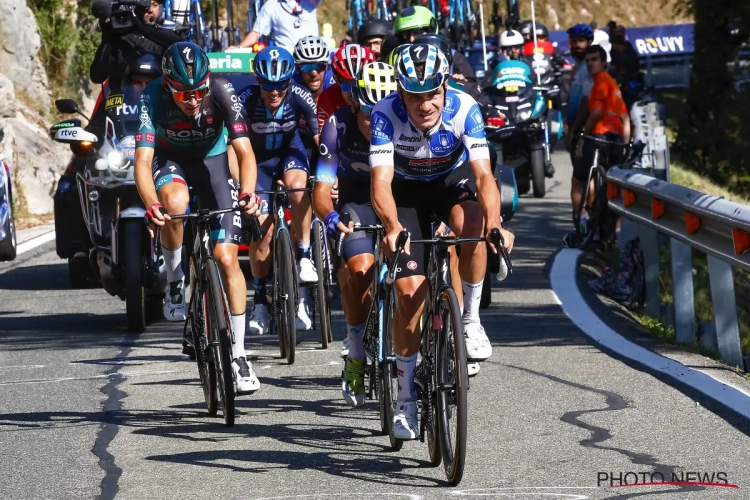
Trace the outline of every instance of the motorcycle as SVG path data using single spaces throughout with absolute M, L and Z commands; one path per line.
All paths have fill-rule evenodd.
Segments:
M 76 156 L 85 158 L 85 166 L 75 177 L 82 214 L 90 238 L 89 264 L 95 278 L 110 295 L 117 296 L 126 302 L 127 327 L 132 331 L 144 331 L 149 317 L 160 314 L 166 281 L 166 270 L 160 248 L 145 222 L 146 210 L 138 193 L 133 176 L 134 172 L 135 136 L 139 126 L 138 107 L 141 91 L 138 87 L 123 86 L 120 94 L 109 95 L 106 99 L 102 137 L 83 129 L 78 118 L 54 124 L 49 132 L 55 141 L 70 144 L 71 150 Z M 75 101 L 62 98 L 55 103 L 60 113 L 83 115 Z
M 13 205 L 11 176 L 9 163 L 5 160 L 4 156 L 0 153 L 0 261 L 11 261 L 15 259 L 17 252 L 17 245 L 15 224 L 13 210 Z M 0 142 L 3 138 L 3 132 L 0 128 Z
M 533 196 L 540 198 L 545 196 L 545 180 L 548 175 L 545 166 L 545 138 L 547 105 L 543 92 L 532 86 L 529 66 L 522 62 L 510 60 L 497 65 L 492 88 L 488 89 L 487 96 L 493 103 L 486 120 L 486 133 L 488 141 L 498 156 L 498 162 L 514 166 L 518 193 L 525 194 L 533 187 Z

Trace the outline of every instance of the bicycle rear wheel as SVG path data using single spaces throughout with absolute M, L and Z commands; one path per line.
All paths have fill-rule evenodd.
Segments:
M 327 349 L 330 340 L 332 336 L 331 329 L 331 314 L 330 301 L 328 298 L 328 291 L 330 270 L 326 253 L 325 238 L 323 223 L 316 219 L 312 224 L 311 236 L 313 241 L 313 260 L 315 264 L 318 277 L 316 289 L 316 297 L 318 313 L 320 324 L 321 343 L 323 349 Z
M 437 377 L 438 429 L 446 479 L 453 485 L 459 484 L 462 478 L 465 463 L 467 432 L 467 396 L 468 376 L 465 343 L 457 298 L 452 288 L 447 288 L 442 291 L 439 301 L 437 315 L 441 320 L 441 327 L 436 339 L 437 343 L 437 356 L 435 366 Z M 455 429 L 450 428 L 453 422 Z
M 403 440 L 396 438 L 393 433 L 393 417 L 397 398 L 398 384 L 395 362 L 395 355 L 393 346 L 392 325 L 393 314 L 395 310 L 395 294 L 388 290 L 383 297 L 381 335 L 383 359 L 380 371 L 378 392 L 379 398 L 381 421 L 381 428 L 388 431 L 392 451 L 399 451 L 403 444 Z
M 235 393 L 234 374 L 232 368 L 232 337 L 230 328 L 231 322 L 227 303 L 222 287 L 216 262 L 212 259 L 208 259 L 203 265 L 207 284 L 206 294 L 209 331 L 210 344 L 212 348 L 216 373 L 222 405 L 222 410 L 226 426 L 233 426 L 235 421 Z
M 280 315 L 280 323 L 278 327 L 283 338 L 283 343 L 285 350 L 285 356 L 289 365 L 293 364 L 295 360 L 296 342 L 296 327 L 295 323 L 296 311 L 295 276 L 296 271 L 292 254 L 292 245 L 289 232 L 285 230 L 278 231 L 277 239 L 275 243 L 278 274 L 277 281 L 279 289 L 276 295 L 279 301 L 278 308 Z
M 589 221 L 580 246 L 581 249 L 586 248 L 593 240 L 598 231 L 601 236 L 601 229 L 606 216 L 606 193 L 604 184 L 605 172 L 601 167 L 597 166 L 595 170 L 592 172 L 594 185 L 594 202 L 588 213 L 589 215 Z M 586 189 L 586 195 L 588 196 L 590 181 Z
M 198 367 L 200 379 L 209 416 L 216 416 L 218 409 L 217 378 L 217 372 L 214 366 L 214 361 L 208 344 L 205 317 L 206 319 L 206 303 L 204 289 L 198 282 L 200 278 L 196 261 L 192 256 L 189 260 L 189 276 L 191 291 L 190 310 L 186 324 L 186 328 L 190 328 L 196 360 Z

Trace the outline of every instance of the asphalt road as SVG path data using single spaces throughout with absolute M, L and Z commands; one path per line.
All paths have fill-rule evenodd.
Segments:
M 142 335 L 128 334 L 124 327 L 124 304 L 101 290 L 69 290 L 66 266 L 56 256 L 51 242 L 23 255 L 11 265 L 0 265 L 0 499 L 78 498 L 398 498 L 447 499 L 453 497 L 592 499 L 607 498 L 749 498 L 748 421 L 673 382 L 599 349 L 567 317 L 550 289 L 548 270 L 567 228 L 570 167 L 564 155 L 556 154 L 557 172 L 544 199 L 522 198 L 517 216 L 508 226 L 517 233 L 513 276 L 496 288 L 494 306 L 481 314 L 493 344 L 494 354 L 471 384 L 467 470 L 459 487 L 446 486 L 442 468 L 429 468 L 426 444 L 408 442 L 399 453 L 389 451 L 387 437 L 380 436 L 376 402 L 352 411 L 341 401 L 339 379 L 343 364 L 338 354 L 344 330 L 341 314 L 334 317 L 336 343 L 326 351 L 319 349 L 316 332 L 305 332 L 293 367 L 281 362 L 274 339 L 248 336 L 247 347 L 263 386 L 257 394 L 239 399 L 237 424 L 228 430 L 221 419 L 207 417 L 195 367 L 180 352 L 181 327 L 165 322 L 154 324 Z M 722 473 L 740 489 L 688 486 L 607 489 L 596 480 L 629 472 L 659 472 L 669 480 L 672 473 Z

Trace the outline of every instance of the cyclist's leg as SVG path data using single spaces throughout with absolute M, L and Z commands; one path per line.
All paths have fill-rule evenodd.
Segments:
M 298 265 L 298 273 L 301 283 L 313 283 L 317 281 L 317 273 L 311 259 L 310 238 L 310 230 L 312 219 L 312 211 L 309 194 L 305 192 L 297 192 L 289 194 L 291 206 L 292 227 L 298 247 L 297 261 Z M 282 172 L 283 182 L 287 189 L 301 189 L 307 187 L 309 172 L 309 165 L 303 144 L 297 133 L 290 146 L 290 154 L 286 156 L 279 168 Z
M 207 157 L 203 160 L 204 167 L 198 183 L 198 195 L 203 208 L 212 209 L 237 208 L 237 211 L 212 218 L 210 238 L 214 246 L 214 256 L 225 284 L 234 338 L 232 347 L 233 369 L 237 378 L 237 388 L 239 392 L 252 392 L 260 388 L 260 383 L 246 358 L 244 343 L 246 324 L 246 298 L 247 290 L 245 278 L 240 268 L 238 258 L 238 246 L 242 237 L 242 224 L 237 199 L 238 195 L 230 173 L 227 154 L 223 153 L 215 156 Z
M 480 322 L 479 309 L 487 266 L 487 246 L 483 243 L 461 244 L 458 268 L 464 297 L 463 321 L 466 338 L 468 360 L 483 361 L 491 356 L 492 347 Z M 484 226 L 483 215 L 477 199 L 477 190 L 475 180 L 467 163 L 454 170 L 443 179 L 444 191 L 439 196 L 440 200 L 434 210 L 441 220 L 446 221 L 451 229 L 460 237 L 477 238 L 483 235 Z
M 273 240 L 274 218 L 270 215 L 270 207 L 271 195 L 260 195 L 261 201 L 260 219 L 263 237 L 260 242 L 250 242 L 249 247 L 249 256 L 254 289 L 254 305 L 248 325 L 250 334 L 262 335 L 267 332 L 270 326 L 270 315 L 266 293 L 266 279 L 272 263 L 271 248 Z M 279 161 L 277 158 L 258 162 L 256 191 L 265 191 L 272 190 L 274 186 L 273 179 L 273 173 Z
M 184 321 L 187 315 L 187 305 L 184 295 L 184 274 L 181 261 L 182 257 L 183 227 L 182 221 L 170 221 L 165 224 L 161 231 L 160 236 L 162 251 L 167 271 L 167 281 L 166 300 L 164 306 L 164 314 L 166 319 L 170 321 Z M 189 194 L 187 184 L 187 176 L 180 165 L 184 161 L 165 154 L 155 156 L 152 165 L 152 173 L 154 182 L 159 200 L 169 214 L 180 214 L 186 211 L 189 201 Z
M 575 153 L 577 149 L 577 142 L 583 140 L 580 136 L 578 139 L 574 140 L 572 147 L 571 160 L 573 168 L 573 172 L 571 180 L 571 197 L 573 214 L 577 211 L 585 191 L 585 184 L 588 178 L 588 175 L 591 164 L 585 162 L 585 156 L 578 158 L 575 157 Z

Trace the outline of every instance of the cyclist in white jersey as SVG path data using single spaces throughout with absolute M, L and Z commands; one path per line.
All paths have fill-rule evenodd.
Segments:
M 396 65 L 399 90 L 374 105 L 371 121 L 370 161 L 373 207 L 386 228 L 385 245 L 393 253 L 400 230 L 409 230 L 412 240 L 430 237 L 430 225 L 433 214 L 449 226 L 453 232 L 462 237 L 479 237 L 493 228 L 499 228 L 508 251 L 512 250 L 514 235 L 500 226 L 500 194 L 491 170 L 482 114 L 475 100 L 466 93 L 446 87 L 449 68 L 446 56 L 433 46 L 415 43 L 402 51 Z M 424 245 L 408 244 L 400 257 L 394 286 L 398 305 L 394 315 L 393 332 L 398 374 L 398 402 L 394 416 L 394 435 L 400 439 L 414 439 L 418 436 L 416 391 L 414 385 L 414 373 L 421 336 L 419 324 L 427 293 L 425 277 L 427 250 Z M 467 359 L 481 362 L 491 356 L 491 346 L 479 319 L 478 310 L 487 257 L 485 244 L 461 245 L 459 267 L 464 295 L 463 319 L 467 348 Z M 491 251 L 497 251 L 490 241 Z

